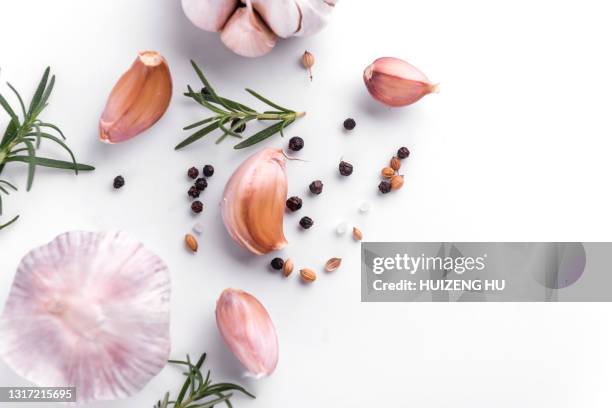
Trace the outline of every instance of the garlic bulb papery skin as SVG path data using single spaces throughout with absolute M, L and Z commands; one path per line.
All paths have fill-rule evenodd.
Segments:
M 246 57 L 260 57 L 270 52 L 275 45 L 278 37 L 268 28 L 257 14 L 253 10 L 251 1 L 247 0 L 247 6 L 237 9 L 226 24 L 221 34 L 221 40 L 226 46 L 239 55 Z
M 238 0 L 182 0 L 182 6 L 185 14 L 195 26 L 203 30 L 210 31 L 220 31 L 241 2 Z
M 238 289 L 230 289 L 223 291 L 216 304 L 216 320 L 219 331 L 228 347 L 247 370 L 247 375 L 256 378 L 266 377 L 273 373 L 278 363 L 279 350 L 277 333 L 273 323 L 266 309 L 253 295 Z
M 321 30 L 328 22 L 337 0 L 186 0 L 182 0 L 183 10 L 190 21 L 200 28 L 209 31 L 220 31 L 223 43 L 234 52 L 242 56 L 251 57 L 258 57 L 269 53 L 276 43 L 277 37 L 284 38 L 295 36 L 307 36 L 315 34 Z
M 169 271 L 161 259 L 124 233 L 67 232 L 61 235 L 48 244 L 32 250 L 21 260 L 3 311 L 0 317 L 0 356 L 19 375 L 39 386 L 76 386 L 78 403 L 96 400 L 112 400 L 130 396 L 141 390 L 166 364 L 170 351 L 170 282 Z
M 438 85 L 431 83 L 427 77 L 418 69 L 407 62 L 397 58 L 389 57 L 384 57 L 376 60 L 365 69 L 363 76 L 365 84 L 369 92 L 375 99 L 384 104 L 391 107 L 398 107 L 410 105 L 418 101 L 425 95 L 438 92 Z
M 287 244 L 283 230 L 283 220 L 288 188 L 287 178 L 285 170 L 286 158 L 281 149 L 267 148 L 251 156 L 237 168 L 228 181 L 224 191 L 221 206 L 222 217 L 227 230 L 235 242 L 255 254 L 260 255 L 284 248 Z
M 158 121 L 168 108 L 172 94 L 172 81 L 170 71 L 165 58 L 155 51 L 145 51 L 139 53 L 129 70 L 124 73 L 113 88 L 108 98 L 106 105 L 99 122 L 99 132 L 100 140 L 107 143 L 117 143 L 131 139 L 150 127 Z

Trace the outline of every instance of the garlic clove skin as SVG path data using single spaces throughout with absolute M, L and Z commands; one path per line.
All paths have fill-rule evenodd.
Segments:
M 295 0 L 300 12 L 301 20 L 298 31 L 296 31 L 295 36 L 309 36 L 318 33 L 327 24 L 336 3 L 336 0 Z
M 217 32 L 221 30 L 229 19 L 232 13 L 235 11 L 239 4 L 239 0 L 182 0 L 182 7 L 185 14 L 192 23 L 199 28 L 206 31 Z
M 227 346 L 247 370 L 249 376 L 256 378 L 266 377 L 273 373 L 278 363 L 279 350 L 277 333 L 273 323 L 266 309 L 253 295 L 238 289 L 225 289 L 217 301 L 215 314 L 218 329 Z
M 294 0 L 252 0 L 253 7 L 259 14 L 270 29 L 278 36 L 282 38 L 287 38 L 295 34 L 300 27 L 301 15 L 299 8 Z
M 275 45 L 278 37 L 272 32 L 255 12 L 252 6 L 251 0 L 247 0 L 247 6 L 236 10 L 226 24 L 221 33 L 221 41 L 230 49 L 237 54 L 246 57 L 260 57 L 270 52 Z
M 365 69 L 363 76 L 365 84 L 369 92 L 375 99 L 384 104 L 391 107 L 398 107 L 410 105 L 418 101 L 425 95 L 438 92 L 438 84 L 432 84 L 426 76 L 418 69 L 407 62 L 397 58 L 389 57 L 384 57 L 376 60 Z
M 165 58 L 155 51 L 145 51 L 139 53 L 129 70 L 124 73 L 113 88 L 108 98 L 105 108 L 99 120 L 99 136 L 101 141 L 113 144 L 131 139 L 150 127 L 158 121 L 168 108 L 172 94 L 172 80 L 169 68 Z
M 255 254 L 260 255 L 276 250 L 281 249 L 287 245 L 283 230 L 283 223 L 284 211 L 288 188 L 285 170 L 286 159 L 281 150 L 268 148 L 254 154 L 239 166 L 230 178 L 225 188 L 221 205 L 222 217 L 227 230 L 233 240 L 243 247 Z

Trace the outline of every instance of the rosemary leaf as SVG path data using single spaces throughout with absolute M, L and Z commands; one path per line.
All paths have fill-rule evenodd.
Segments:
M 280 132 L 284 127 L 284 120 L 283 122 L 279 122 L 264 129 L 256 133 L 247 139 L 234 146 L 234 149 L 240 149 L 248 147 L 260 142 L 276 133 Z
M 196 132 L 177 145 L 174 150 L 178 150 L 198 140 L 209 133 L 215 130 L 219 127 L 219 120 L 202 129 Z
M 27 184 L 26 191 L 30 191 L 32 185 L 35 172 L 36 165 L 36 161 L 35 150 L 34 145 L 28 140 L 24 139 L 24 143 L 26 144 L 28 152 L 28 158 L 30 159 L 28 162 L 28 169 Z M 19 157 L 17 156 L 11 156 L 14 157 Z
M 18 100 L 22 110 L 23 115 L 24 119 L 27 115 L 25 106 L 22 98 L 18 91 L 9 83 L 7 81 L 7 86 L 11 89 L 16 96 Z
M 28 111 L 28 116 L 32 115 L 34 111 L 38 108 L 45 89 L 50 71 L 50 67 L 47 67 L 44 72 L 43 76 L 40 81 L 33 97 L 32 98 Z
M 71 157 L 74 167 L 75 174 L 78 175 L 78 169 L 76 159 L 73 153 L 69 147 L 60 139 L 52 135 L 42 132 L 38 131 L 36 132 L 30 133 L 25 136 L 33 135 L 36 136 L 40 138 L 45 138 L 51 140 L 55 142 L 61 146 L 68 152 Z
M 49 123 L 41 122 L 40 121 L 36 124 L 41 127 L 47 127 L 52 129 L 56 131 L 62 138 L 62 139 L 66 140 L 66 138 L 62 131 L 61 132 L 60 128 L 53 124 Z
M 21 216 L 17 215 L 12 220 L 5 224 L 1 225 L 0 226 L 0 230 L 7 227 L 12 224 L 19 219 L 19 217 Z
M 19 126 L 19 120 L 17 116 L 9 104 L 6 100 L 1 94 L 0 96 L 0 104 L 9 115 L 14 122 Z
M 251 89 L 247 88 L 245 90 L 258 99 L 272 107 L 286 113 L 292 112 L 292 111 L 277 104 L 264 97 Z
M 79 163 L 76 164 L 76 168 L 73 163 L 64 161 L 47 158 L 40 157 L 20 156 L 11 156 L 6 159 L 7 162 L 21 162 L 28 163 L 33 162 L 37 165 L 45 167 L 55 168 L 62 169 L 74 170 L 75 168 L 80 171 L 90 171 L 95 170 L 95 167 Z

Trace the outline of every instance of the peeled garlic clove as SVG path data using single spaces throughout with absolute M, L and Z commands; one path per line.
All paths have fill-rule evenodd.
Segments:
M 321 30 L 328 22 L 336 2 L 335 0 L 294 0 L 300 10 L 301 18 L 300 26 L 298 30 L 295 34 L 297 36 L 307 36 L 315 34 Z
M 182 0 L 182 7 L 184 12 L 187 17 L 194 25 L 203 30 L 216 32 L 222 29 L 234 11 L 238 6 L 239 0 Z
M 128 397 L 138 392 L 166 365 L 170 351 L 170 274 L 164 262 L 141 243 L 122 232 L 100 233 L 77 231 L 62 234 L 46 245 L 33 249 L 21 260 L 0 319 L 0 354 L 8 366 L 21 376 L 39 386 L 50 387 L 76 387 L 78 403 L 96 400 L 111 400 Z
M 280 249 L 287 245 L 283 230 L 284 209 L 288 190 L 285 169 L 286 159 L 281 150 L 273 149 L 265 149 L 248 158 L 231 176 L 225 188 L 221 205 L 222 218 L 229 234 L 239 245 L 258 255 Z
M 253 7 L 259 14 L 271 30 L 278 36 L 282 38 L 286 38 L 295 34 L 300 27 L 301 14 L 299 8 L 294 0 L 252 0 Z
M 247 57 L 258 57 L 266 54 L 272 50 L 276 43 L 277 37 L 265 24 L 257 14 L 253 10 L 251 0 L 247 0 L 247 6 L 237 9 L 226 24 L 221 33 L 221 40 L 226 46 L 239 55 Z
M 426 76 L 419 70 L 407 62 L 397 58 L 389 57 L 384 57 L 376 60 L 365 69 L 363 77 L 366 86 L 369 92 L 375 99 L 388 106 L 395 107 L 406 106 L 416 102 L 429 93 L 433 93 L 438 91 L 438 84 L 432 84 Z
M 218 328 L 228 347 L 253 377 L 258 378 L 269 376 L 275 370 L 278 360 L 278 340 L 275 327 L 266 309 L 255 297 L 248 293 L 237 289 L 225 289 L 218 300 L 216 307 L 216 319 Z
M 125 141 L 134 137 L 150 127 L 158 121 L 165 112 L 170 102 L 172 91 L 172 81 L 170 71 L 167 63 L 163 56 L 154 51 L 141 51 L 129 70 L 125 72 L 113 88 L 99 122 L 99 128 L 100 140 L 107 143 L 116 143 Z

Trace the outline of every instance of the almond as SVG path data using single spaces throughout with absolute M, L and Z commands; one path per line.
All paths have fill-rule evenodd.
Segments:
M 287 259 L 284 264 L 283 267 L 283 275 L 284 277 L 288 277 L 292 272 L 294 268 L 294 264 L 292 260 L 291 259 Z
M 340 267 L 342 260 L 341 258 L 331 258 L 326 262 L 325 266 L 325 270 L 328 272 L 332 272 L 336 270 Z
M 185 237 L 185 242 L 187 247 L 193 252 L 197 252 L 198 248 L 198 243 L 195 237 L 191 234 L 186 234 Z
M 300 270 L 300 276 L 303 281 L 308 283 L 313 282 L 316 280 L 317 276 L 315 272 L 311 269 L 305 268 Z

